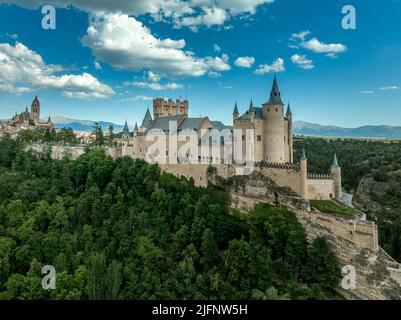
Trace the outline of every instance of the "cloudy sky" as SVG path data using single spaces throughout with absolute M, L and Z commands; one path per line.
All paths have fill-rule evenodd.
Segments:
M 56 7 L 56 30 L 46 30 L 41 27 L 43 0 L 5 0 L 0 6 L 0 119 L 8 118 L 17 111 L 23 110 L 37 94 L 42 102 L 42 116 L 55 115 L 79 119 L 104 120 L 122 124 L 127 117 L 131 127 L 137 121 L 141 121 L 147 106 L 157 97 L 189 99 L 191 116 L 205 116 L 231 124 L 233 107 L 237 100 L 242 113 L 248 108 L 251 97 L 257 106 L 267 101 L 274 73 L 278 78 L 283 100 L 291 103 L 295 119 L 304 121 L 353 127 L 368 124 L 401 125 L 401 2 L 396 0 L 340 1 L 302 0 L 151 0 L 144 1 L 108 0 L 46 0 Z M 343 30 L 341 7 L 352 3 L 356 9 L 356 30 Z

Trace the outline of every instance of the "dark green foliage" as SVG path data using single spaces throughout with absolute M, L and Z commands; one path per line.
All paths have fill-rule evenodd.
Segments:
M 338 265 L 337 259 L 330 249 L 325 239 L 323 238 L 316 238 L 313 242 L 308 254 L 308 260 L 305 269 L 305 278 L 308 283 L 317 285 L 321 288 L 331 288 L 339 283 L 341 276 L 341 271 Z
M 343 180 L 343 185 L 347 191 L 356 190 L 360 180 L 363 176 L 370 175 L 374 175 L 380 180 L 386 180 L 386 172 L 401 170 L 401 143 L 398 141 L 377 141 L 349 139 L 330 139 L 308 138 L 296 138 L 294 141 L 294 150 L 296 150 L 294 157 L 297 161 L 301 158 L 303 147 L 306 151 L 308 160 L 308 171 L 318 173 L 328 173 L 333 160 L 333 156 L 336 152 L 342 170 Z
M 79 139 L 75 135 L 72 128 L 63 128 L 57 131 L 54 129 L 46 129 L 34 131 L 30 130 L 23 130 L 19 132 L 18 140 L 24 143 L 41 142 L 50 143 L 54 143 L 66 145 L 76 145 L 79 143 Z
M 0 140 L 0 299 L 236 299 L 321 298 L 328 293 L 326 284 L 316 297 L 304 284 L 303 269 L 307 262 L 308 250 L 305 232 L 293 213 L 283 208 L 261 205 L 248 215 L 228 209 L 228 197 L 223 187 L 217 197 L 214 188 L 198 188 L 184 178 L 178 179 L 172 175 L 160 172 L 159 167 L 125 157 L 113 160 L 100 149 L 89 150 L 77 160 L 52 160 L 48 155 L 38 156 L 30 152 L 23 152 L 19 141 L 4 138 Z M 45 265 L 54 265 L 57 273 L 55 290 L 46 291 L 41 288 L 41 268 Z M 325 269 L 317 274 L 323 279 L 330 278 Z M 319 257 L 319 247 L 313 253 Z M 333 280 L 331 289 L 336 286 Z

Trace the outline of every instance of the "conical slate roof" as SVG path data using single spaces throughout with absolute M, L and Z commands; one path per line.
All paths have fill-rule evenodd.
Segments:
M 276 77 L 275 75 L 272 88 L 270 95 L 270 99 L 268 103 L 270 105 L 284 105 L 281 99 L 281 95 L 279 89 Z
M 307 160 L 306 153 L 305 154 L 305 149 L 303 149 L 303 153 L 301 159 L 302 160 Z
M 148 108 L 142 123 L 141 127 L 145 127 L 145 128 L 149 126 L 149 125 L 152 121 L 152 117 L 150 113 L 149 108 Z
M 129 132 L 128 123 L 127 125 L 127 120 L 125 120 L 125 124 L 123 129 L 123 133 L 128 134 Z
M 239 112 L 237 102 L 235 102 L 235 105 L 233 114 L 239 114 Z
M 134 132 L 138 132 L 138 127 L 137 123 L 135 123 Z
M 253 99 L 251 99 L 251 103 L 249 105 L 249 112 L 256 112 L 257 110 L 258 109 L 253 106 Z
M 287 118 L 288 116 L 292 116 L 292 113 L 291 108 L 289 102 L 288 105 L 286 114 Z
M 339 166 L 336 154 L 334 154 L 334 157 L 332 167 L 339 167 Z

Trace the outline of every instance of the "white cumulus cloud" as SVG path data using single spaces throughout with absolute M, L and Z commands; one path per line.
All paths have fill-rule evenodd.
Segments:
M 308 36 L 311 32 L 308 30 L 304 30 L 306 31 L 302 31 L 298 33 L 293 33 L 290 38 L 291 41 L 295 41 L 299 40 L 304 41 L 307 35 Z
M 224 55 L 220 58 L 207 57 L 201 58 L 196 57 L 193 52 L 184 50 L 185 44 L 185 40 L 161 39 L 155 37 L 147 27 L 133 17 L 123 14 L 97 14 L 92 16 L 86 35 L 82 39 L 82 43 L 91 49 L 97 60 L 110 64 L 117 69 L 134 71 L 149 70 L 156 74 L 162 76 L 175 78 L 180 77 L 197 77 L 205 75 L 211 69 L 218 71 L 228 71 L 229 67 Z
M 71 5 L 88 12 L 122 13 L 132 16 L 139 16 L 149 14 L 156 21 L 163 21 L 168 23 L 172 23 L 177 27 L 187 26 L 195 30 L 201 25 L 209 27 L 223 24 L 232 17 L 238 15 L 246 15 L 255 14 L 259 5 L 272 3 L 275 0 L 112 0 L 13 0 L 5 0 L 4 3 L 16 4 L 28 8 L 37 8 L 49 3 L 57 7 L 65 8 Z
M 145 95 L 136 95 L 138 96 L 134 96 L 122 99 L 117 102 L 127 102 L 144 101 L 148 101 L 153 100 L 153 98 Z
M 0 90 L 6 91 L 12 93 L 22 93 L 40 89 L 49 89 L 62 91 L 64 95 L 71 98 L 92 99 L 98 99 L 105 98 L 115 93 L 110 87 L 102 83 L 97 79 L 87 72 L 80 75 L 71 74 L 57 75 L 54 73 L 64 71 L 64 67 L 57 65 L 47 65 L 39 54 L 31 50 L 22 43 L 16 43 L 14 46 L 6 43 L 0 43 Z
M 386 86 L 380 87 L 380 90 L 399 90 L 399 87 L 395 85 L 391 86 Z
M 253 65 L 255 61 L 255 58 L 246 56 L 245 57 L 241 57 L 237 58 L 235 62 L 233 63 L 238 67 L 247 68 L 251 68 Z
M 327 44 L 320 41 L 316 38 L 312 38 L 311 40 L 305 41 L 300 44 L 302 47 L 317 53 L 325 53 L 330 57 L 336 57 L 337 54 L 347 51 L 347 46 L 344 45 L 340 43 L 335 43 Z
M 157 82 L 136 81 L 135 81 L 131 82 L 125 82 L 124 85 L 129 86 L 129 85 L 141 88 L 149 89 L 154 90 L 175 90 L 183 88 L 182 84 L 177 83 L 173 82 L 164 84 L 161 84 Z
M 258 69 L 253 73 L 260 75 L 261 75 L 272 72 L 281 72 L 285 71 L 284 61 L 282 58 L 278 58 L 270 65 L 265 64 L 259 65 Z
M 303 69 L 313 69 L 314 67 L 313 61 L 309 59 L 307 59 L 305 55 L 300 55 L 296 54 L 291 57 L 291 61 L 298 66 Z

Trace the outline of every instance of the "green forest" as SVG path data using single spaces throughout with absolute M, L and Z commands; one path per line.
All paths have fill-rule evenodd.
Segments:
M 346 191 L 354 193 L 363 177 L 369 177 L 382 186 L 379 190 L 374 190 L 374 186 L 370 187 L 371 193 L 366 195 L 376 202 L 383 208 L 378 212 L 371 212 L 364 207 L 360 208 L 367 213 L 369 219 L 374 221 L 378 224 L 380 245 L 397 261 L 401 261 L 401 141 L 388 141 L 345 139 L 296 138 L 294 142 L 296 151 L 294 158 L 299 159 L 302 155 L 302 148 L 306 150 L 308 161 L 308 171 L 318 173 L 328 173 L 333 160 L 334 153 L 336 153 L 342 170 L 343 187 Z
M 317 238 L 311 245 L 306 242 L 306 233 L 293 213 L 282 207 L 259 205 L 249 214 L 232 211 L 228 206 L 228 196 L 211 188 L 197 188 L 189 181 L 159 171 L 159 167 L 126 157 L 113 160 L 99 148 L 93 148 L 74 161 L 67 159 L 51 160 L 50 151 L 41 155 L 23 151 L 23 140 L 5 137 L 0 140 L 0 299 L 249 299 L 266 300 L 338 298 L 333 289 L 338 285 L 341 275 L 337 260 L 325 239 Z M 42 268 L 46 264 L 56 268 L 56 289 L 44 290 L 41 283 L 43 277 Z

